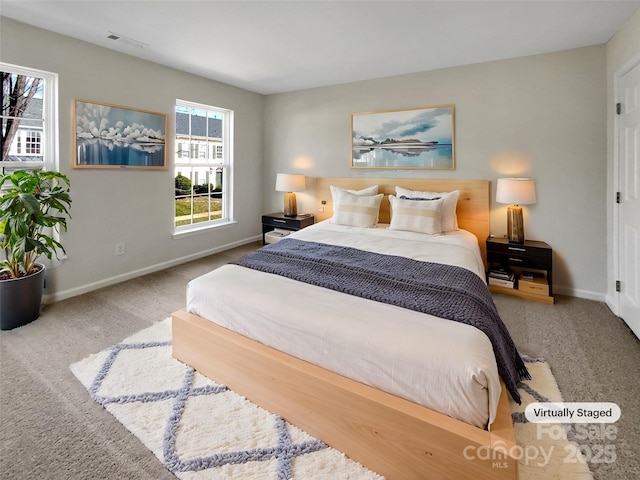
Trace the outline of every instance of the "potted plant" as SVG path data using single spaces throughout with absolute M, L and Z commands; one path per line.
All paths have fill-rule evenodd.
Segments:
M 21 326 L 38 318 L 44 284 L 45 267 L 36 261 L 43 255 L 50 259 L 54 255 L 58 258 L 58 252 L 66 253 L 64 247 L 56 238 L 56 232 L 60 232 L 60 226 L 66 231 L 71 203 L 68 178 L 61 173 L 48 171 L 17 171 L 13 173 L 0 175 L 0 247 L 4 253 L 4 258 L 0 257 L 0 329 L 7 330 Z

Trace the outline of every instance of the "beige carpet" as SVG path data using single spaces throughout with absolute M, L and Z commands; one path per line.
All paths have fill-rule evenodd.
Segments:
M 186 480 L 222 479 L 296 479 L 315 480 L 360 479 L 365 480 L 382 478 L 297 428 L 201 375 L 171 357 L 170 319 L 166 319 L 128 338 L 111 348 L 90 356 L 71 365 L 71 369 L 93 398 L 140 440 L 177 477 Z M 512 404 L 518 448 L 514 453 L 520 457 L 520 480 L 554 479 L 561 480 L 586 480 L 592 477 L 576 446 L 567 440 L 563 429 L 555 429 L 553 435 L 540 432 L 538 426 L 524 422 L 524 409 L 529 402 L 562 400 L 549 366 L 545 362 L 531 359 L 528 365 L 533 379 L 522 386 L 523 405 Z
M 133 479 L 138 480 L 175 480 L 175 476 L 167 470 L 152 452 L 88 395 L 87 390 L 70 371 L 69 365 L 120 342 L 125 338 L 167 317 L 171 312 L 184 308 L 187 281 L 228 263 L 261 245 L 257 242 L 45 306 L 39 319 L 24 327 L 0 334 L 0 478 L 27 480 L 54 479 L 77 480 Z M 614 402 L 621 406 L 622 417 L 615 425 L 618 434 L 614 440 L 583 436 L 578 443 L 594 450 L 613 443 L 617 457 L 614 463 L 589 463 L 596 480 L 634 480 L 640 477 L 640 386 L 635 373 L 640 371 L 640 342 L 620 319 L 615 317 L 604 303 L 558 295 L 554 306 L 505 295 L 495 295 L 498 309 L 521 353 L 545 358 L 553 368 L 554 376 L 566 401 L 577 402 Z

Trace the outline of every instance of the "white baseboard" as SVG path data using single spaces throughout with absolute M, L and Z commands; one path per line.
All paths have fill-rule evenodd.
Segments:
M 553 285 L 554 294 L 558 294 L 576 297 L 591 300 L 602 302 L 606 302 L 606 295 L 603 293 L 595 292 L 567 287 Z
M 42 303 L 47 304 L 70 298 L 138 277 L 152 273 L 218 253 L 243 245 L 261 240 L 261 235 L 241 240 L 179 258 L 160 263 L 95 282 L 63 291 L 43 295 Z
M 618 308 L 619 308 L 617 299 L 612 298 L 611 294 L 607 294 L 605 302 L 606 304 L 614 314 L 614 315 L 619 316 Z

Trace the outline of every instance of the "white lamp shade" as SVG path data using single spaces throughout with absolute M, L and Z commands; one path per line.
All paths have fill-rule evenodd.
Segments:
M 527 178 L 502 178 L 497 180 L 496 201 L 497 203 L 521 205 L 533 204 L 536 203 L 536 196 L 534 180 Z
M 289 192 L 296 192 L 305 190 L 306 187 L 305 176 L 301 174 L 288 174 L 278 173 L 276 180 L 276 191 Z

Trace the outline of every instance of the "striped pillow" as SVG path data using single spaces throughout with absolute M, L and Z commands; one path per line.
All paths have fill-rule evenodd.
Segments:
M 451 192 L 427 192 L 411 190 L 396 186 L 396 193 L 398 196 L 417 197 L 428 199 L 434 199 L 434 197 L 442 198 L 444 202 L 442 216 L 442 231 L 445 232 L 456 230 L 458 229 L 456 210 L 458 200 L 460 192 L 458 189 Z
M 359 227 L 374 227 L 378 221 L 379 209 L 383 194 L 373 195 L 358 195 L 337 187 L 330 186 L 333 199 L 333 216 L 330 222 L 335 224 Z
M 444 200 L 439 198 L 428 201 L 422 200 L 411 200 L 403 199 L 390 195 L 389 198 L 392 214 L 391 219 L 390 230 L 397 230 L 410 231 L 428 234 L 438 234 L 442 233 L 442 215 Z

